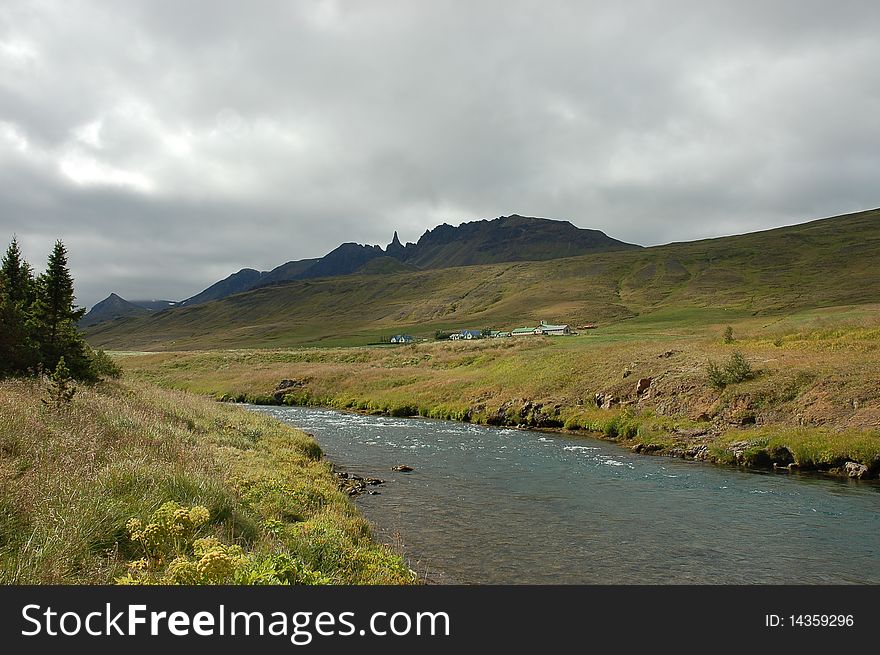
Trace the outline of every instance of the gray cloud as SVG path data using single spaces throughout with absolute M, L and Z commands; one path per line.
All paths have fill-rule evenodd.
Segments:
M 68 242 L 81 303 L 91 305 L 112 290 L 130 298 L 183 298 L 243 266 L 268 269 L 287 260 L 320 255 L 344 241 L 386 244 L 394 228 L 408 241 L 435 225 L 513 213 L 561 218 L 645 245 L 760 229 L 879 205 L 880 153 L 880 10 L 875 2 L 443 2 L 214 2 L 38 3 L 9 0 L 0 11 L 0 236 L 16 233 L 37 269 L 58 236 Z

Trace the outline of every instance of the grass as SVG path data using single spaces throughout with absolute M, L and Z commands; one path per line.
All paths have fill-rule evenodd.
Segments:
M 248 349 L 156 353 L 120 358 L 130 376 L 161 385 L 209 395 L 221 400 L 316 405 L 400 416 L 415 415 L 484 423 L 591 431 L 633 447 L 674 454 L 692 452 L 695 446 L 712 446 L 699 456 L 722 462 L 729 458 L 728 444 L 741 440 L 754 441 L 756 448 L 788 447 L 804 468 L 832 468 L 828 462 L 855 461 L 866 464 L 874 475 L 880 470 L 880 384 L 880 361 L 864 354 L 880 344 L 880 306 L 864 305 L 792 313 L 780 321 L 763 316 L 732 317 L 713 310 L 701 318 L 688 311 L 691 320 L 629 321 L 629 333 L 619 324 L 570 338 L 531 337 L 515 339 L 425 343 L 394 348 Z M 723 362 L 724 385 L 712 385 L 708 365 L 713 361 Z M 282 378 L 297 382 L 276 398 L 271 394 Z M 648 392 L 636 394 L 636 382 L 643 377 L 652 379 Z M 614 398 L 609 410 L 598 408 L 595 395 Z M 734 341 L 724 344 L 725 326 L 733 326 Z
M 7 584 L 104 584 L 124 577 L 143 555 L 125 527 L 132 517 L 147 523 L 154 512 L 167 501 L 208 508 L 210 519 L 198 534 L 241 549 L 253 564 L 283 557 L 309 580 L 342 584 L 411 583 L 412 577 L 399 554 L 372 541 L 369 527 L 337 485 L 329 464 L 322 460 L 319 445 L 307 434 L 270 419 L 202 397 L 141 384 L 109 383 L 80 388 L 70 404 L 55 409 L 40 402 L 44 383 L 32 380 L 0 381 L 0 582 Z
M 405 332 L 429 340 L 437 330 L 535 325 L 542 319 L 576 325 L 592 321 L 608 327 L 602 339 L 624 339 L 634 331 L 651 340 L 686 336 L 710 324 L 725 324 L 757 317 L 769 323 L 806 310 L 876 302 L 880 283 L 880 209 L 778 229 L 739 236 L 544 261 L 520 262 L 298 281 L 232 296 L 221 301 L 105 323 L 90 329 L 87 336 L 92 346 L 118 350 L 166 350 L 297 347 L 302 346 L 342 347 L 378 342 L 380 337 Z

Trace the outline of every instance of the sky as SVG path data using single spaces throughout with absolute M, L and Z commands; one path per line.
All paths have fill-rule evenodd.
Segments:
M 745 232 L 880 206 L 880 3 L 869 1 L 524 1 L 298 0 L 253 2 L 152 0 L 118 2 L 6 0 L 0 5 L 0 235 L 4 248 L 14 233 L 38 272 L 56 238 L 68 245 L 79 305 L 90 306 L 113 291 L 129 299 L 184 299 L 244 266 L 266 271 L 288 260 L 319 256 L 347 241 L 386 245 L 396 229 L 405 243 L 437 225 L 517 214 L 563 219 L 642 246 Z

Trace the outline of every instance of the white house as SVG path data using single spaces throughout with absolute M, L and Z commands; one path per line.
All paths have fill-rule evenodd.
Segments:
M 541 334 L 555 336 L 571 335 L 572 331 L 569 325 L 557 325 L 549 324 L 541 320 L 541 323 L 535 331 L 537 334 Z

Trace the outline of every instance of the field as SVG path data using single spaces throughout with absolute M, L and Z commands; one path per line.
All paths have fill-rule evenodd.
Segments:
M 248 349 L 119 354 L 119 361 L 131 377 L 163 386 L 205 394 L 224 400 L 317 405 L 402 416 L 417 415 L 484 423 L 587 431 L 605 436 L 633 449 L 752 466 L 787 466 L 846 474 L 848 461 L 865 467 L 855 472 L 865 478 L 880 472 L 880 365 L 880 306 L 865 304 L 816 309 L 769 316 L 744 316 L 739 312 L 712 308 L 657 312 L 570 337 L 527 337 L 469 342 L 428 342 L 408 346 L 280 349 Z M 749 368 L 742 377 L 713 385 L 710 375 L 710 361 L 723 369 L 738 352 Z M 733 333 L 724 341 L 727 325 Z M 637 393 L 639 381 L 647 388 Z
M 194 395 L 137 384 L 108 382 L 92 387 L 80 387 L 69 404 L 42 403 L 47 393 L 43 382 L 32 380 L 0 381 L 0 584 L 208 583 L 265 584 L 356 584 L 413 582 L 412 576 L 398 553 L 372 542 L 369 527 L 337 485 L 329 464 L 322 461 L 320 448 L 309 435 L 266 418 Z

